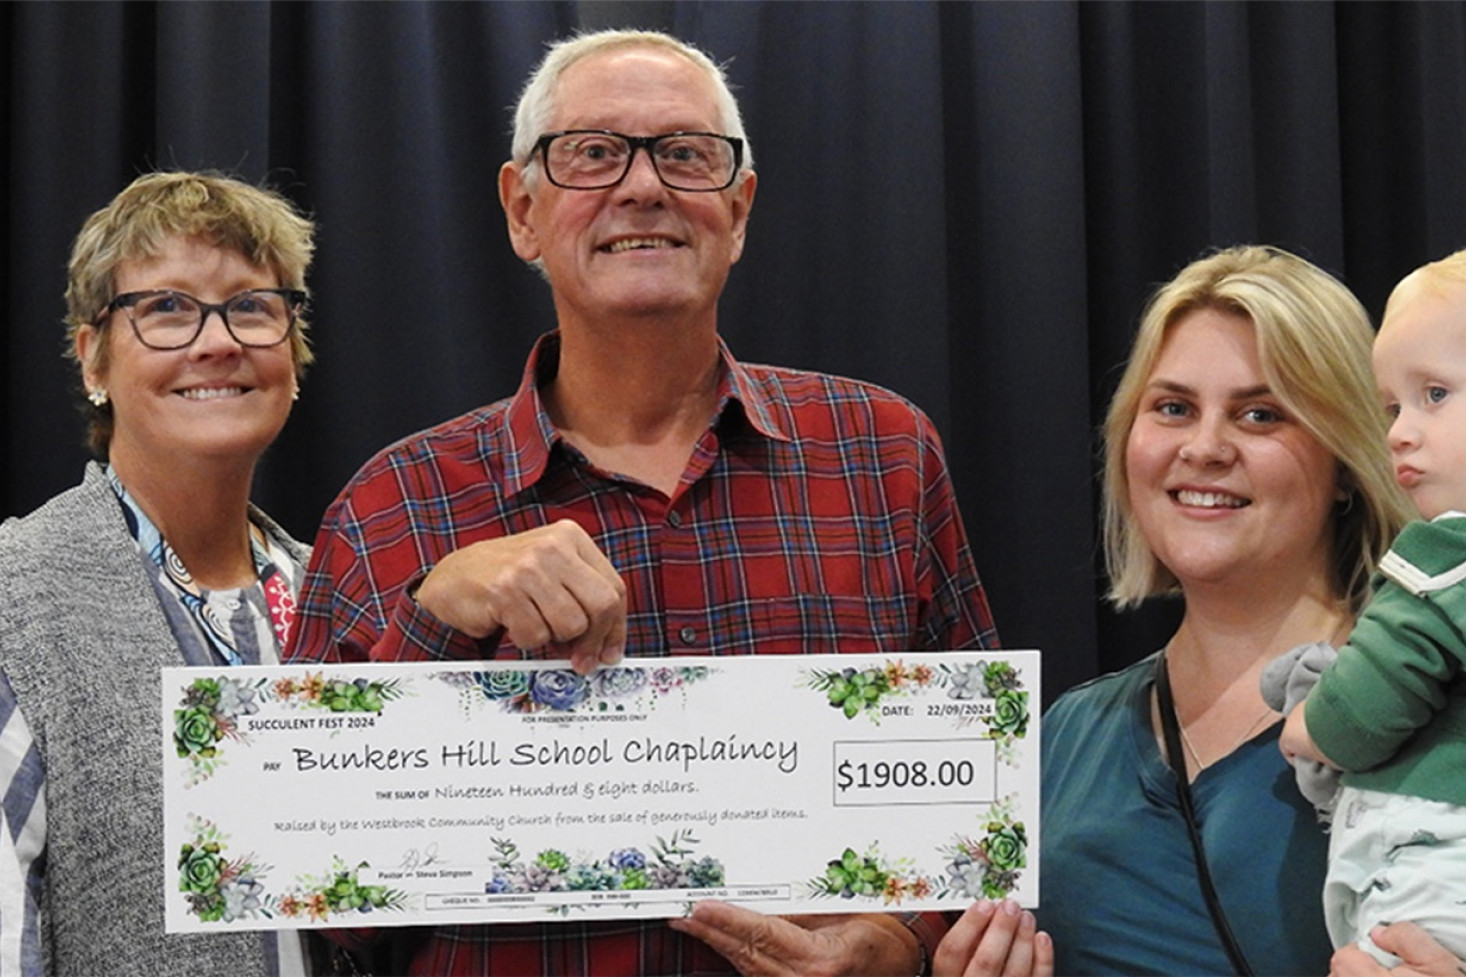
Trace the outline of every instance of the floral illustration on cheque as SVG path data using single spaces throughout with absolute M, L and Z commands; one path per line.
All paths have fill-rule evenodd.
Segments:
M 1027 839 L 1024 823 L 1015 819 L 1012 807 L 1015 799 L 1012 795 L 994 803 L 979 819 L 981 832 L 974 836 L 955 836 L 953 841 L 937 850 L 948 862 L 944 874 L 917 871 L 911 858 L 889 859 L 874 844 L 861 855 L 848 846 L 839 857 L 828 862 L 824 875 L 808 881 L 806 887 L 813 896 L 837 896 L 847 899 L 880 899 L 884 905 L 900 904 L 904 898 L 921 899 L 929 898 L 1002 899 L 1017 887 L 1026 864 Z
M 465 708 L 487 702 L 497 703 L 503 711 L 517 713 L 604 713 L 647 710 L 659 699 L 707 678 L 714 670 L 706 666 L 604 667 L 586 677 L 568 669 L 461 671 L 440 673 L 437 678 L 459 688 Z
M 690 829 L 678 829 L 668 840 L 658 837 L 650 847 L 651 857 L 636 847 L 611 850 L 605 858 L 589 857 L 572 858 L 560 849 L 545 849 L 529 861 L 524 860 L 517 846 L 510 839 L 494 838 L 493 879 L 484 886 L 488 894 L 509 893 L 584 891 L 619 891 L 710 888 L 725 885 L 725 870 L 721 861 L 710 856 L 694 857 L 695 847 L 699 842 Z M 551 913 L 569 913 L 570 905 L 548 907 Z
M 863 898 L 869 899 L 880 898 L 886 904 L 899 904 L 903 898 L 923 899 L 931 895 L 937 886 L 931 876 L 914 871 L 912 859 L 889 860 L 880 852 L 878 842 L 861 854 L 850 848 L 845 849 L 839 858 L 829 861 L 824 875 L 808 881 L 807 888 L 813 896 L 839 896 L 846 899 Z
M 941 895 L 955 895 L 973 899 L 984 897 L 1001 900 L 1015 889 L 1026 866 L 1027 838 L 1024 823 L 1016 819 L 1013 808 L 1016 798 L 1010 795 L 995 802 L 980 820 L 981 833 L 974 836 L 958 836 L 940 852 L 951 859 L 946 869 L 948 879 Z
M 959 728 L 979 722 L 986 727 L 983 737 L 998 741 L 1000 757 L 1012 764 L 1011 745 L 1027 734 L 1029 693 L 1023 688 L 1022 673 L 1007 661 L 906 666 L 901 660 L 887 660 L 883 666 L 872 666 L 862 669 L 812 670 L 807 673 L 807 686 L 826 695 L 829 705 L 842 711 L 848 720 L 862 714 L 879 725 L 884 706 L 895 700 L 937 690 L 945 690 L 947 701 L 926 704 L 927 715 L 952 717 Z
M 382 886 L 360 885 L 356 873 L 368 863 L 351 867 L 335 856 L 331 870 L 320 877 L 302 876 L 290 890 L 282 894 L 269 894 L 262 880 L 271 871 L 270 866 L 257 862 L 253 854 L 231 859 L 225 855 L 228 837 L 213 822 L 193 815 L 189 819 L 189 832 L 195 839 L 182 845 L 178 863 L 180 891 L 185 894 L 191 912 L 205 922 L 232 922 L 242 919 L 267 918 L 305 918 L 322 923 L 334 915 L 369 912 L 375 909 L 402 910 L 407 897 L 401 891 Z
M 249 737 L 240 727 L 242 717 L 259 712 L 261 702 L 278 701 L 298 708 L 323 709 L 337 713 L 381 713 L 387 702 L 404 694 L 399 679 L 384 681 L 325 679 L 321 672 L 306 673 L 300 678 L 260 679 L 250 680 L 226 676 L 197 678 L 186 689 L 174 716 L 173 740 L 179 757 L 189 761 L 188 787 L 208 779 L 223 762 L 223 742 L 227 739 L 248 743 Z

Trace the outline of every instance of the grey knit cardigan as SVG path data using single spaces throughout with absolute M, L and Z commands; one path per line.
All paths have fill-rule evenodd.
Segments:
M 161 760 L 161 667 L 186 665 L 165 619 L 115 495 L 99 465 L 88 464 L 81 484 L 58 495 L 29 515 L 0 524 L 0 663 L 43 757 L 47 799 L 46 864 L 40 931 L 48 974 L 225 975 L 232 977 L 271 974 L 277 969 L 273 934 L 169 935 L 164 932 L 163 891 L 178 886 L 176 875 L 164 871 Z M 289 539 L 293 554 L 304 563 L 309 549 Z

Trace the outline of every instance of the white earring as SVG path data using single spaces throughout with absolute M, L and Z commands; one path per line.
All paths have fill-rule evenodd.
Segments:
M 87 398 L 94 407 L 101 408 L 105 406 L 109 401 L 109 396 L 105 388 L 97 387 L 88 392 Z

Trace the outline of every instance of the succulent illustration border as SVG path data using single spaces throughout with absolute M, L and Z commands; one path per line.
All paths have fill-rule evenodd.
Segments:
M 667 838 L 657 836 L 648 854 L 635 847 L 613 849 L 604 857 L 581 855 L 573 857 L 557 847 L 543 850 L 527 860 L 510 838 L 492 838 L 494 878 L 485 885 L 485 893 L 667 890 L 713 888 L 726 884 L 726 871 L 722 861 L 709 855 L 696 856 L 696 847 L 700 842 L 691 829 L 679 829 Z M 549 906 L 550 912 L 569 913 L 571 905 Z
M 986 726 L 985 737 L 1009 744 L 1026 736 L 1029 716 L 1029 693 L 1024 689 L 1021 671 L 1006 661 L 922 664 L 907 666 L 901 659 L 888 659 L 881 665 L 861 668 L 811 669 L 805 673 L 805 686 L 825 695 L 829 705 L 840 710 L 848 720 L 864 715 L 877 724 L 881 721 L 882 706 L 890 700 L 908 697 L 926 690 L 943 689 L 949 699 L 959 701 L 989 700 L 992 706 L 981 714 L 960 713 L 955 717 L 958 727 L 978 722 Z
M 400 679 L 382 681 L 326 679 L 323 672 L 305 672 L 298 678 L 260 679 L 250 680 L 227 675 L 201 676 L 188 685 L 174 713 L 173 743 L 179 757 L 189 762 L 189 786 L 210 778 L 224 759 L 224 741 L 249 742 L 248 736 L 240 727 L 241 718 L 258 712 L 263 701 L 278 701 L 309 709 L 323 709 L 335 713 L 382 713 L 387 703 L 405 693 Z
M 1014 817 L 1012 795 L 994 803 L 979 816 L 980 831 L 972 835 L 959 835 L 936 851 L 947 862 L 944 873 L 918 870 L 914 858 L 889 858 L 875 842 L 862 853 L 849 846 L 827 864 L 825 874 L 806 881 L 806 890 L 815 897 L 838 897 L 846 899 L 880 900 L 883 905 L 899 904 L 907 897 L 918 900 L 929 898 L 1001 899 L 1016 890 L 1027 864 L 1027 838 L 1025 825 Z
M 495 702 L 503 711 L 517 713 L 593 713 L 624 712 L 631 708 L 650 709 L 661 698 L 708 678 L 715 670 L 707 666 L 654 665 L 600 668 L 587 677 L 568 669 L 518 669 L 444 672 L 437 675 L 441 681 L 459 688 L 467 703 Z
M 189 825 L 193 840 L 182 845 L 178 862 L 179 890 L 186 895 L 190 912 L 205 922 L 231 923 L 243 919 L 306 918 L 323 923 L 334 916 L 383 910 L 400 910 L 406 905 L 406 893 L 389 887 L 362 885 L 357 877 L 360 869 L 370 867 L 366 861 L 351 866 L 334 854 L 331 869 L 319 877 L 302 876 L 287 891 L 271 894 L 263 881 L 273 869 L 250 854 L 232 858 L 226 854 L 228 837 L 210 820 L 192 816 Z

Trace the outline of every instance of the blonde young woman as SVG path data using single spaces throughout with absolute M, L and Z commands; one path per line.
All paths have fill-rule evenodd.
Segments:
M 1185 601 L 1182 622 L 1164 648 L 1125 670 L 1096 679 L 1061 696 L 1043 720 L 1042 936 L 1030 917 L 990 905 L 974 907 L 938 950 L 937 972 L 1005 972 L 1219 974 L 1237 972 L 1205 896 L 1171 761 L 1183 768 L 1216 901 L 1245 963 L 1257 974 L 1324 974 L 1332 954 L 1317 898 L 1325 867 L 1326 837 L 1277 748 L 1279 718 L 1261 698 L 1259 673 L 1270 660 L 1307 641 L 1342 642 L 1367 595 L 1371 572 L 1409 512 L 1394 483 L 1369 366 L 1372 333 L 1364 309 L 1337 280 L 1296 256 L 1272 248 L 1239 246 L 1193 262 L 1153 296 L 1105 427 L 1105 535 L 1113 602 L 1121 608 L 1166 595 Z M 1170 682 L 1179 751 L 1166 749 L 1157 680 L 1162 662 Z
M 248 501 L 255 462 L 282 430 L 310 356 L 301 314 L 314 228 L 284 198 L 233 179 L 189 172 L 143 175 L 85 223 L 73 247 L 67 293 L 70 352 L 79 367 L 94 455 L 79 484 L 0 528 L 0 815 L 0 973 L 247 975 L 302 971 L 301 943 L 293 934 L 165 935 L 162 894 L 179 886 L 164 870 L 159 712 L 161 666 L 278 663 L 308 551 Z M 231 913 L 250 913 L 252 891 L 238 879 L 233 890 L 213 893 Z

